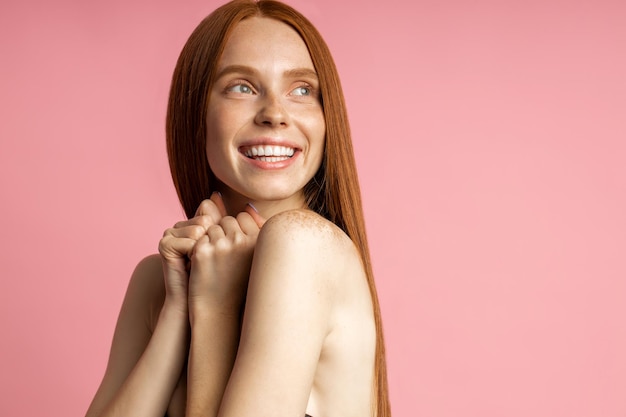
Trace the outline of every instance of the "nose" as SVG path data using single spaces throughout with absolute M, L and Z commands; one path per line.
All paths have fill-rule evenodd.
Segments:
M 287 126 L 288 122 L 289 116 L 279 97 L 273 94 L 268 94 L 260 100 L 260 107 L 256 115 L 255 120 L 256 124 L 272 127 Z

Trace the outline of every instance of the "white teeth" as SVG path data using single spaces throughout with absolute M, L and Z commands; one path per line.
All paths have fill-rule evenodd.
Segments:
M 296 149 L 282 146 L 271 146 L 267 145 L 265 146 L 254 146 L 249 148 L 245 151 L 245 155 L 251 158 L 255 158 L 261 160 L 268 160 L 272 158 L 259 158 L 262 157 L 281 157 L 281 160 L 285 160 L 282 157 L 290 157 L 294 155 Z
M 259 157 L 255 158 L 256 160 L 266 162 L 274 162 L 283 161 L 289 159 L 289 157 L 285 156 L 272 157 L 266 156 L 262 156 L 264 157 Z

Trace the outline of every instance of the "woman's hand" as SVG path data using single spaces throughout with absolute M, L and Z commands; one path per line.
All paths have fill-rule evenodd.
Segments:
M 159 252 L 161 256 L 165 281 L 166 299 L 187 310 L 188 306 L 188 296 L 189 264 L 193 250 L 198 240 L 207 234 L 207 230 L 212 226 L 219 224 L 225 213 L 224 205 L 219 195 L 214 193 L 210 200 L 205 200 L 198 209 L 195 216 L 189 220 L 176 223 L 173 227 L 166 230 L 159 244 Z
M 187 416 L 216 416 L 230 376 L 237 352 L 240 336 L 240 315 L 247 291 L 252 259 L 260 229 L 264 221 L 250 205 L 235 217 L 224 215 L 218 223 L 209 226 L 206 233 L 197 240 L 190 257 L 189 288 L 188 300 L 191 335 L 188 366 Z M 197 214 L 201 216 L 211 212 L 216 207 L 225 213 L 220 195 L 214 195 L 199 206 Z
M 220 314 L 238 315 L 245 298 L 253 253 L 260 229 L 265 220 L 250 205 L 235 217 L 225 215 L 217 222 L 208 226 L 205 234 L 197 239 L 190 256 L 191 262 L 188 299 L 190 311 L 190 318 L 194 320 L 194 315 L 206 312 L 216 312 Z M 223 203 L 219 195 L 215 195 L 209 200 L 205 200 L 198 209 L 198 216 L 211 216 L 217 207 L 221 213 L 225 213 Z

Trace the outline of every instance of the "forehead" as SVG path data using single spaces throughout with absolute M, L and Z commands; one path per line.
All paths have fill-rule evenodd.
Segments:
M 293 68 L 314 68 L 309 52 L 302 38 L 293 28 L 286 24 L 274 19 L 263 17 L 252 17 L 239 22 L 235 27 L 225 45 L 218 67 L 222 68 L 230 65 L 248 65 L 259 69 L 280 68 L 284 69 Z

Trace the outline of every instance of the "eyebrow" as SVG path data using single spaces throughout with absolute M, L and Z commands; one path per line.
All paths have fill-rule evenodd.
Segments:
M 255 68 L 243 65 L 230 65 L 220 69 L 216 77 L 216 81 L 217 80 L 226 75 L 234 73 L 238 73 L 246 75 L 256 75 L 259 73 Z M 314 70 L 307 68 L 294 68 L 284 72 L 283 75 L 289 78 L 302 78 L 300 77 L 311 78 L 317 80 L 318 76 Z

